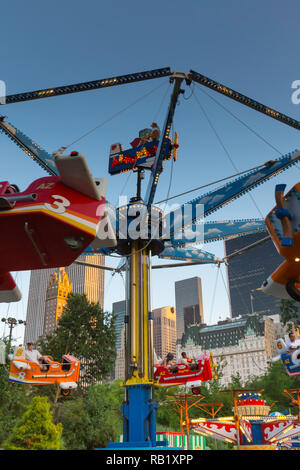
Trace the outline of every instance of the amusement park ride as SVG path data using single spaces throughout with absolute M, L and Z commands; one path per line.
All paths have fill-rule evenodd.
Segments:
M 215 365 L 211 356 L 203 355 L 204 357 L 197 360 L 194 365 L 190 364 L 177 364 L 175 368 L 171 370 L 164 366 L 155 364 L 154 380 L 158 386 L 164 387 L 185 385 L 192 390 L 192 393 L 196 395 L 200 393 L 201 383 L 213 379 L 213 372 L 215 368 Z
M 104 215 L 106 182 L 103 178 L 95 182 L 91 176 L 83 156 L 75 153 L 70 157 L 56 156 L 55 160 L 59 176 L 50 176 L 41 178 L 31 183 L 25 191 L 17 193 L 17 187 L 6 182 L 0 182 L 0 210 L 1 232 L 0 238 L 2 246 L 1 257 L 0 302 L 11 302 L 20 300 L 20 294 L 9 272 L 27 269 L 39 269 L 57 267 L 59 262 L 67 266 L 76 260 L 79 254 L 91 244 L 97 243 L 97 228 Z
M 285 184 L 276 185 L 275 189 L 276 205 L 266 217 L 266 225 L 278 252 L 285 260 L 269 278 L 263 283 L 262 290 L 267 294 L 286 299 L 293 299 L 300 302 L 300 279 L 299 275 L 300 271 L 299 266 L 300 258 L 300 185 L 298 182 L 284 197 Z
M 271 406 L 261 397 L 263 390 L 229 389 L 222 392 L 232 393 L 233 399 L 233 407 L 234 415 L 220 418 L 215 416 L 209 419 L 204 418 L 194 419 L 185 418 L 185 426 L 188 425 L 189 429 L 204 436 L 208 436 L 221 441 L 234 444 L 238 450 L 277 450 L 284 442 L 292 440 L 300 434 L 299 413 L 300 408 L 299 395 L 300 389 L 283 390 L 292 400 L 291 404 L 298 406 L 298 412 L 296 416 L 291 414 L 271 413 Z M 295 442 L 299 449 L 299 440 Z M 201 401 L 199 407 L 204 405 Z
M 289 376 L 294 377 L 300 375 L 300 349 L 295 349 L 294 351 L 290 352 L 285 342 L 281 337 L 275 341 L 275 344 L 278 355 L 269 359 L 268 361 L 270 364 L 279 360 L 281 360 L 286 372 Z
M 117 208 L 113 215 L 105 198 L 105 181 L 92 179 L 82 156 L 75 152 L 63 157 L 64 148 L 53 154 L 47 152 L 1 116 L 0 129 L 51 175 L 33 182 L 23 193 L 7 182 L 0 183 L 0 218 L 6 219 L 1 235 L 1 254 L 0 301 L 19 301 L 20 295 L 8 271 L 27 270 L 70 265 L 82 252 L 108 254 L 114 252 L 125 258 L 126 280 L 125 351 L 125 399 L 123 407 L 123 444 L 109 444 L 116 448 L 156 448 L 156 412 L 158 405 L 153 399 L 153 386 L 163 385 L 163 375 L 174 385 L 199 378 L 187 367 L 177 371 L 173 379 L 168 371 L 154 372 L 153 349 L 153 325 L 151 301 L 151 256 L 181 261 L 178 265 L 220 263 L 225 261 L 208 252 L 189 246 L 203 241 L 203 227 L 199 231 L 199 222 L 208 215 L 297 163 L 300 159 L 300 151 L 296 150 L 281 157 L 264 163 L 219 187 L 197 197 L 168 214 L 153 205 L 159 178 L 163 170 L 163 160 L 177 159 L 178 135 L 172 141 L 170 134 L 178 98 L 184 92 L 183 85 L 189 86 L 192 82 L 205 86 L 263 114 L 294 128 L 300 130 L 299 122 L 195 71 L 187 73 L 172 72 L 169 67 L 138 73 L 6 96 L 5 105 L 90 90 L 99 89 L 142 81 L 168 77 L 173 86 L 166 118 L 160 130 L 154 122 L 151 129 L 143 129 L 127 151 L 118 143 L 111 146 L 109 160 L 109 173 L 112 175 L 131 170 L 137 173 L 137 193 L 126 206 Z M 266 230 L 266 226 L 277 248 L 293 268 L 291 279 L 288 270 L 283 267 L 267 281 L 272 295 L 288 295 L 293 298 L 299 294 L 297 283 L 300 272 L 300 262 L 295 258 L 298 247 L 298 224 L 299 202 L 297 186 L 288 202 L 280 193 L 275 211 L 267 220 L 261 219 L 210 222 L 204 225 L 204 243 Z M 209 380 L 212 376 L 210 361 L 198 365 L 201 380 Z M 129 231 L 138 214 L 140 218 L 140 235 L 137 239 Z M 141 195 L 141 183 L 147 170 L 150 174 L 145 196 Z M 188 205 L 191 216 L 187 220 L 183 214 Z M 194 234 L 192 239 L 186 236 L 186 228 Z
M 30 385 L 58 385 L 63 396 L 68 396 L 71 390 L 76 389 L 80 371 L 80 361 L 73 356 L 67 354 L 62 357 L 61 363 L 55 362 L 51 356 L 43 356 L 43 360 L 41 365 L 26 359 L 25 348 L 22 346 L 17 346 L 14 352 L 14 356 L 11 361 L 9 375 L 9 381 L 16 383 Z

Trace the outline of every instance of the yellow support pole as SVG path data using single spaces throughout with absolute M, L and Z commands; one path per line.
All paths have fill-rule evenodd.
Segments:
M 149 314 L 151 308 L 150 301 L 151 293 L 149 296 L 150 263 L 150 259 L 147 247 L 143 246 L 138 242 L 133 242 L 130 255 L 128 258 L 130 282 L 130 297 L 127 302 L 128 306 L 128 318 L 129 322 L 128 333 L 128 349 L 130 356 L 130 362 L 125 379 L 125 385 L 153 384 L 153 358 L 152 335 L 152 320 Z

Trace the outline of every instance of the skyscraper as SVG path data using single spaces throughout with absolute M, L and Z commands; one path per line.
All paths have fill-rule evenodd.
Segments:
M 72 290 L 72 283 L 70 283 L 68 276 L 66 272 L 65 268 L 57 268 L 50 276 L 46 291 L 45 307 L 44 324 L 43 334 L 46 335 L 50 333 L 54 330 L 61 315 L 62 315 L 63 309 L 67 302 L 67 298 L 69 294 Z
M 43 335 L 45 316 L 46 292 L 50 277 L 53 272 L 53 268 L 49 269 L 31 271 L 28 299 L 25 331 L 24 338 L 25 344 L 29 341 L 35 342 L 39 337 Z M 65 268 L 65 270 L 72 285 L 72 292 L 77 293 L 85 293 L 89 301 L 97 303 L 103 308 L 104 304 L 104 270 L 99 269 L 73 263 L 73 264 Z M 77 260 L 92 264 L 105 266 L 105 256 L 96 254 L 94 255 L 81 255 Z
M 126 302 L 124 301 L 114 302 L 112 310 L 115 317 L 116 343 L 116 357 L 114 373 L 114 379 L 124 378 L 125 370 L 125 336 L 124 338 L 125 332 L 125 327 L 124 322 L 126 310 Z
M 25 345 L 28 342 L 35 342 L 43 334 L 46 291 L 50 276 L 54 269 L 46 269 L 44 270 L 36 270 L 31 272 L 28 296 L 26 319 L 26 324 L 24 336 Z
M 152 310 L 153 322 L 153 343 L 155 352 L 158 357 L 163 358 L 170 352 L 176 355 L 176 308 L 169 306 L 165 307 Z
M 191 324 L 199 324 L 204 323 L 203 309 L 202 290 L 201 278 L 197 277 L 190 278 L 175 282 L 176 317 L 177 331 L 177 339 L 180 340 L 186 328 Z
M 74 263 L 65 268 L 69 278 L 72 283 L 72 292 L 79 293 L 85 293 L 89 301 L 92 302 L 98 303 L 103 310 L 104 306 L 104 270 L 90 267 Z M 92 255 L 81 255 L 78 259 L 78 261 L 82 261 L 91 264 L 105 266 L 105 256 L 98 254 Z
M 268 240 L 244 252 L 230 259 L 227 268 L 227 278 L 229 289 L 231 313 L 232 318 L 236 317 L 240 315 L 255 313 L 271 315 L 280 313 L 280 299 L 264 294 L 260 289 L 263 282 L 284 260 L 278 253 L 272 241 Z M 266 233 L 257 233 L 231 239 L 225 241 L 225 256 L 250 245 L 266 237 Z
M 116 317 L 115 321 L 116 337 L 116 349 L 120 349 L 122 345 L 121 338 L 122 330 L 124 327 L 124 321 L 126 310 L 126 304 L 125 300 L 123 301 L 114 302 L 112 308 L 113 313 Z

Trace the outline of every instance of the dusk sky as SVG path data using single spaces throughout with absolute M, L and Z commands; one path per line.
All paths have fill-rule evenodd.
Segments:
M 10 94 L 110 77 L 164 67 L 187 73 L 191 70 L 199 72 L 300 121 L 300 104 L 292 102 L 293 82 L 300 80 L 299 49 L 299 28 L 300 6 L 297 0 L 239 0 L 204 2 L 200 0 L 130 1 L 99 2 L 94 0 L 41 2 L 34 0 L 12 1 L 1 4 L 1 32 L 2 38 L 0 78 L 6 85 L 6 94 Z M 109 145 L 119 142 L 127 149 L 139 130 L 150 126 L 154 120 L 162 127 L 165 118 L 172 89 L 167 78 L 143 82 L 58 97 L 1 106 L 1 115 L 51 153 L 59 148 L 77 142 L 69 148 L 83 153 L 94 176 L 108 178 L 107 200 L 116 204 L 120 195 L 131 197 L 136 192 L 136 176 L 132 172 L 110 177 L 108 173 Z M 178 132 L 180 145 L 177 163 L 167 162 L 160 178 L 155 201 L 166 198 L 170 186 L 170 196 L 210 183 L 300 148 L 300 135 L 298 131 L 201 86 L 183 84 L 185 93 L 180 96 L 174 119 L 174 129 Z M 153 271 L 153 308 L 175 304 L 174 281 L 196 276 L 202 278 L 205 322 L 211 324 L 230 315 L 225 283 L 226 275 L 224 265 L 220 269 L 215 297 L 213 293 L 218 268 L 209 265 Z M 276 183 L 286 183 L 288 189 L 300 180 L 299 164 L 272 179 L 238 200 L 213 214 L 208 220 L 244 219 L 265 217 L 275 203 L 274 190 Z M 25 190 L 32 181 L 47 174 L 1 132 L 0 137 L 2 181 L 7 180 Z M 25 320 L 29 279 L 29 272 L 14 274 L 24 299 L 18 304 L 0 304 L 0 318 L 10 316 Z M 106 273 L 105 309 L 111 310 L 113 302 L 124 299 L 124 282 L 120 276 Z M 204 249 L 222 258 L 224 254 L 223 242 L 205 244 Z M 201 193 L 194 192 L 172 201 L 178 203 L 187 202 Z M 120 260 L 108 256 L 106 265 L 117 266 Z M 149 184 L 147 174 L 143 184 L 143 194 Z M 22 338 L 23 329 L 19 326 L 15 336 Z M 153 265 L 163 261 L 154 258 Z

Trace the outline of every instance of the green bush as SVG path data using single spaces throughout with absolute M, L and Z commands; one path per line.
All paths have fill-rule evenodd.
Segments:
M 62 446 L 61 440 L 62 428 L 62 423 L 55 425 L 52 420 L 52 414 L 50 410 L 50 404 L 47 397 L 37 397 L 39 396 L 33 398 L 33 399 L 27 410 L 16 424 L 13 429 L 8 439 L 4 443 L 4 448 L 7 450 L 61 450 Z

